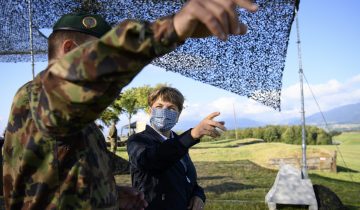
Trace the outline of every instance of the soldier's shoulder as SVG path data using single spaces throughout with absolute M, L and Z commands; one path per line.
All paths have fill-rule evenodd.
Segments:
M 22 85 L 17 91 L 15 95 L 17 95 L 26 94 L 31 86 L 32 81 L 28 81 L 28 82 Z
M 31 83 L 33 82 L 29 81 L 19 88 L 15 94 L 13 101 L 13 105 L 15 103 L 27 103 L 29 100 L 29 92 L 31 87 Z

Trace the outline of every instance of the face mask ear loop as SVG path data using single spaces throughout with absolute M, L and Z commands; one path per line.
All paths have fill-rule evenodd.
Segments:
M 73 43 L 77 46 L 75 47 L 79 47 L 81 45 L 77 44 L 74 40 Z

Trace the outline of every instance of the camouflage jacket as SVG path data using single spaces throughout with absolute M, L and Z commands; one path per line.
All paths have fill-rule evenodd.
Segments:
M 118 95 L 121 89 L 130 82 L 139 71 L 156 57 L 171 51 L 176 47 L 178 39 L 172 24 L 172 18 L 163 18 L 152 23 L 130 20 L 124 21 L 98 40 L 86 43 L 68 53 L 64 57 L 49 65 L 47 69 L 38 74 L 34 80 L 24 85 L 16 94 L 13 101 L 5 139 L 4 150 L 4 196 L 6 209 L 32 209 L 36 210 L 49 209 L 64 209 L 68 210 L 83 209 L 119 209 L 117 189 L 109 164 L 109 160 L 104 143 L 104 137 L 94 123 L 101 113 Z

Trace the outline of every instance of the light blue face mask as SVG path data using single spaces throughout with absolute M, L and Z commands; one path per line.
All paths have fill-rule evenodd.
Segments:
M 151 125 L 159 131 L 161 132 L 165 132 L 170 130 L 174 127 L 177 122 L 178 117 L 179 113 L 173 110 L 156 108 L 153 108 L 151 114 L 150 121 Z

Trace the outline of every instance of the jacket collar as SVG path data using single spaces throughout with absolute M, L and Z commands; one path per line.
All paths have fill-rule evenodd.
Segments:
M 164 141 L 164 137 L 153 128 L 151 126 L 147 125 L 146 124 L 146 129 L 144 130 L 154 137 L 154 141 L 155 140 L 159 142 L 163 142 Z M 173 138 L 177 138 L 179 136 L 174 132 L 172 131 Z

